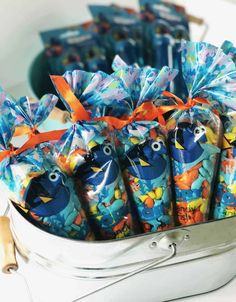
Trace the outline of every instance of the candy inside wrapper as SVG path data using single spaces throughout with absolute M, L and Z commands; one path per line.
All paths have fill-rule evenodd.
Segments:
M 214 219 L 219 219 L 236 215 L 236 120 L 228 115 L 223 115 L 222 118 L 224 129 L 224 134 L 222 150 L 218 177 L 216 187 L 216 192 L 213 200 L 214 204 Z
M 213 200 L 213 219 L 219 219 L 236 215 L 236 152 L 236 125 L 235 112 L 230 108 L 224 107 L 226 108 L 219 108 L 218 110 L 221 114 L 221 118 L 223 125 L 224 133 L 221 156 L 218 176 L 216 184 L 215 192 Z M 221 47 L 225 54 L 226 54 L 236 63 L 236 49 L 233 44 L 229 41 L 225 41 Z
M 170 186 L 170 176 L 169 157 L 163 132 L 158 122 L 141 121 L 143 122 L 134 122 L 124 127 L 121 131 L 117 131 L 117 138 L 119 142 L 117 148 L 119 152 L 121 165 L 125 180 L 130 196 L 134 203 L 137 211 L 139 220 L 141 223 L 143 232 L 154 232 L 167 229 L 173 226 L 173 217 L 171 201 Z
M 71 127 L 62 137 L 56 146 L 57 150 L 56 154 L 58 165 L 66 172 L 74 175 L 77 181 L 78 190 L 91 224 L 96 235 L 97 239 L 110 239 L 126 237 L 133 234 L 133 229 L 132 220 L 129 203 L 120 170 L 117 155 L 115 150 L 114 141 L 106 122 L 88 121 L 78 122 Z
M 215 46 L 202 42 L 197 43 L 191 42 L 185 42 L 182 46 L 182 69 L 185 82 L 189 92 L 189 97 L 184 109 L 184 104 L 179 106 L 179 110 L 176 114 L 172 115 L 168 125 L 169 131 L 169 141 L 176 199 L 177 219 L 180 224 L 184 225 L 206 221 L 208 217 L 210 202 L 214 186 L 214 182 L 217 171 L 218 156 L 220 152 L 222 137 L 222 129 L 221 122 L 211 101 L 218 102 L 220 106 L 221 104 L 235 109 L 235 91 L 234 84 L 236 76 L 235 66 L 231 59 Z
M 169 132 L 169 143 L 171 156 L 172 170 L 176 202 L 177 222 L 183 225 L 202 222 L 207 220 L 210 207 L 210 202 L 212 194 L 217 162 L 220 151 L 221 136 L 220 119 L 216 116 L 208 109 L 203 109 L 197 106 L 189 110 L 181 113 L 177 120 L 176 127 Z
M 141 68 L 127 66 L 117 55 L 113 62 L 114 76 L 119 78 L 124 88 L 129 96 L 130 110 L 126 115 L 133 114 L 138 107 L 143 104 L 153 105 L 145 117 L 148 120 L 140 120 L 139 116 L 137 121 L 132 121 L 117 132 L 117 148 L 123 174 L 129 195 L 135 206 L 137 213 L 143 232 L 154 232 L 167 229 L 173 226 L 173 218 L 170 189 L 170 176 L 169 157 L 165 140 L 164 129 L 158 122 L 152 121 L 153 117 L 148 117 L 152 110 L 155 111 L 156 107 L 152 104 L 159 99 L 171 80 L 176 76 L 177 71 L 164 66 L 160 71 L 154 68 L 147 67 Z
M 15 128 L 15 122 L 17 118 L 17 114 L 10 107 L 9 100 L 1 93 L 1 107 L 0 132 L 0 148 L 1 160 L 0 164 L 1 172 L 0 178 L 2 183 L 8 192 L 9 198 L 13 203 L 19 212 L 28 220 L 44 230 L 57 235 L 69 238 L 80 239 L 92 239 L 93 237 L 91 232 L 83 209 L 76 193 L 74 181 L 59 169 L 52 157 L 52 152 L 50 143 L 45 143 L 25 149 L 23 152 L 17 152 L 21 149 L 16 149 L 10 144 Z

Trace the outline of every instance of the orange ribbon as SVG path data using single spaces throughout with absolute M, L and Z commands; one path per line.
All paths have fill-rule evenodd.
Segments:
M 0 162 L 7 157 L 12 157 L 17 155 L 27 150 L 28 149 L 35 148 L 35 146 L 41 143 L 48 141 L 57 140 L 65 133 L 66 129 L 62 129 L 64 130 L 57 130 L 41 133 L 36 134 L 29 139 L 23 146 L 18 149 L 14 150 L 14 149 L 12 146 L 11 149 L 5 150 L 1 152 L 0 153 Z
M 163 106 L 157 107 L 152 103 L 148 102 L 144 103 L 133 111 L 132 115 L 124 119 L 120 119 L 112 116 L 106 116 L 99 118 L 95 118 L 92 120 L 100 121 L 104 121 L 119 129 L 134 121 L 141 121 L 145 120 L 150 121 L 157 118 L 161 125 L 165 125 L 165 120 L 163 116 L 166 113 L 172 110 L 186 110 L 191 108 L 197 104 L 209 104 L 208 100 L 199 97 L 191 99 L 189 97 L 186 104 L 177 96 L 167 91 L 163 91 L 163 96 L 174 98 L 177 104 L 178 105 Z M 59 130 L 41 133 L 38 133 L 36 126 L 31 129 L 23 126 L 17 128 L 13 136 L 17 136 L 25 134 L 29 134 L 30 138 L 21 148 L 14 150 L 14 148 L 0 152 L 0 163 L 5 158 L 15 156 L 28 149 L 32 148 L 41 143 L 52 140 L 58 140 L 63 135 L 66 130 Z M 69 85 L 62 76 L 52 76 L 50 77 L 53 82 L 56 89 L 68 104 L 74 112 L 71 115 L 73 122 L 88 120 L 91 120 L 91 117 L 79 100 L 72 91 Z
M 162 106 L 163 108 L 168 107 L 175 109 L 186 110 L 187 110 L 193 107 L 198 104 L 210 104 L 210 102 L 204 98 L 200 97 L 192 98 L 188 97 L 187 102 L 188 103 L 184 103 L 183 100 L 178 97 L 172 93 L 168 91 L 164 91 L 162 94 L 167 97 L 174 98 L 177 104 L 178 105 Z
M 158 108 L 152 103 L 144 103 L 138 107 L 133 111 L 132 115 L 127 117 L 128 118 L 121 119 L 114 117 L 110 116 L 106 116 L 98 118 L 94 118 L 94 120 L 100 121 L 104 121 L 112 125 L 115 129 L 120 129 L 129 124 L 135 121 L 142 121 L 146 120 L 147 121 L 151 121 L 157 118 L 159 122 L 161 125 L 165 125 L 165 120 L 162 114 L 162 110 Z
M 90 120 L 90 115 L 75 95 L 71 89 L 71 88 L 64 78 L 61 76 L 52 76 L 54 75 L 50 76 L 50 77 L 56 89 L 59 93 L 64 99 L 66 101 L 73 111 L 71 115 L 72 121 L 74 122 L 86 120 Z
M 165 125 L 165 121 L 163 117 L 163 112 L 161 108 L 157 108 L 153 103 L 148 103 L 144 103 L 133 111 L 132 115 L 127 117 L 128 118 L 121 119 L 111 116 L 106 116 L 98 118 L 93 118 L 93 120 L 100 121 L 104 121 L 110 124 L 117 129 L 120 129 L 126 125 L 134 121 L 149 120 L 149 121 L 153 120 L 157 118 L 160 124 Z M 86 110 L 80 101 L 75 95 L 66 81 L 62 76 L 51 76 L 51 79 L 56 89 L 63 98 L 66 101 L 73 111 L 71 115 L 73 123 L 74 122 L 86 120 L 91 120 L 91 116 Z
M 29 135 L 27 136 L 31 137 L 37 134 L 38 132 L 39 134 L 37 127 L 35 126 L 32 128 L 29 127 L 25 125 L 21 125 L 23 126 L 19 126 L 15 128 L 14 137 L 24 135 Z

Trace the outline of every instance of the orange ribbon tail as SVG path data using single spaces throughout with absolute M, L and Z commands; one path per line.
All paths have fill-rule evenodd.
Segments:
M 74 112 L 71 115 L 73 123 L 74 122 L 86 120 L 90 120 L 90 115 L 86 110 L 82 104 L 72 91 L 70 86 L 62 76 L 58 76 L 52 75 L 50 77 L 55 87 L 59 93 L 68 104 Z
M 183 110 L 187 110 L 193 107 L 198 104 L 205 104 L 209 105 L 210 103 L 207 99 L 200 97 L 190 98 L 190 96 L 187 100 L 187 103 L 184 103 L 183 100 L 178 97 L 174 94 L 168 91 L 164 91 L 162 94 L 167 97 L 172 98 L 176 101 L 177 105 L 163 106 L 161 107 L 165 108 L 169 107 L 173 109 L 170 110 L 176 109 Z
M 12 157 L 18 155 L 28 149 L 36 148 L 34 147 L 39 144 L 44 142 L 56 140 L 60 139 L 63 134 L 65 133 L 66 129 L 62 129 L 64 130 L 58 130 L 41 133 L 36 134 L 29 139 L 23 146 L 18 149 L 14 150 L 11 149 L 0 152 L 0 162 L 6 158 L 7 157 Z

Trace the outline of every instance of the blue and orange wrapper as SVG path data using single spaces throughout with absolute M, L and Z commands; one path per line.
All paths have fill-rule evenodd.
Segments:
M 19 212 L 28 220 L 40 228 L 53 234 L 69 238 L 88 240 L 93 238 L 93 237 L 79 199 L 76 193 L 75 185 L 73 180 L 60 170 L 53 159 L 51 144 L 45 142 L 38 145 L 29 141 L 19 149 L 12 147 L 11 142 L 15 129 L 15 123 L 17 120 L 17 112 L 12 109 L 10 105 L 12 101 L 1 91 L 1 98 L 0 137 L 0 179 L 8 193 L 9 198 L 13 203 Z M 37 137 L 36 133 L 33 140 Z
M 216 167 L 218 158 L 220 153 L 220 140 L 221 136 L 220 119 L 212 113 L 210 109 L 202 109 L 196 106 L 181 113 L 177 120 L 175 127 L 169 131 L 169 139 L 168 141 L 170 149 L 171 159 L 176 205 L 176 210 L 177 222 L 182 225 L 202 222 L 208 219 L 210 204 L 212 194 L 215 175 L 217 171 Z
M 222 118 L 224 129 L 224 134 L 222 150 L 220 162 L 219 167 L 219 172 L 216 184 L 215 194 L 213 200 L 213 215 L 214 219 L 220 219 L 236 215 L 236 120 L 231 116 L 224 115 Z
M 58 99 L 55 95 L 51 94 L 46 94 L 39 100 L 35 100 L 30 98 L 26 96 L 21 97 L 16 100 L 11 97 L 8 101 L 9 105 L 15 113 L 16 116 L 14 136 L 26 135 L 31 136 L 39 132 L 39 128 L 48 117 L 56 105 L 58 101 Z
M 74 70 L 73 72 L 69 71 L 64 74 L 63 77 L 76 97 L 81 103 L 90 116 L 90 118 L 97 118 L 110 115 L 113 116 L 118 116 L 121 114 L 126 113 L 129 107 L 129 103 L 125 101 L 128 96 L 127 92 L 122 88 L 120 81 L 116 78 L 109 75 L 103 72 L 99 71 L 95 73 L 92 73 L 80 70 Z M 73 110 L 62 95 L 59 93 L 60 97 L 68 111 L 68 112 L 72 114 Z
M 219 170 L 216 185 L 212 208 L 213 208 L 213 219 L 220 219 L 236 215 L 236 193 L 235 189 L 236 185 L 236 132 L 236 124 L 235 113 L 231 108 L 223 106 L 216 108 L 219 112 L 222 120 L 224 133 L 223 140 L 221 156 L 219 166 Z M 224 41 L 221 47 L 225 54 L 232 59 L 235 64 L 236 61 L 236 49 L 232 42 L 228 41 Z
M 139 120 L 133 120 L 116 133 L 117 140 L 116 143 L 122 171 L 129 195 L 134 204 L 141 227 L 143 232 L 154 232 L 167 229 L 173 226 L 173 216 L 170 189 L 170 169 L 169 156 L 165 139 L 165 132 L 163 127 L 158 122 L 150 120 Z M 119 78 L 124 88 L 129 96 L 126 100 L 130 105 L 127 115 L 134 113 L 136 109 L 144 104 L 153 105 L 154 112 L 157 108 L 152 104 L 159 100 L 169 83 L 176 75 L 177 71 L 164 66 L 160 71 L 154 68 L 147 67 L 143 68 L 128 66 L 117 56 L 113 62 L 114 76 Z
M 88 217 L 92 227 L 96 235 L 97 239 L 115 239 L 125 237 L 133 234 L 133 228 L 129 202 L 123 180 L 121 174 L 113 138 L 109 133 L 109 129 L 106 122 L 92 121 L 76 122 L 71 128 L 67 130 L 56 145 L 56 159 L 59 166 L 69 174 L 73 175 L 77 181 L 79 195 L 84 205 Z
M 138 122 L 134 122 L 124 127 L 121 131 L 117 131 L 117 137 L 118 143 L 117 147 L 124 178 L 131 198 L 133 200 L 143 232 L 154 232 L 169 229 L 173 224 L 173 217 L 171 197 L 170 186 L 170 169 L 169 156 L 164 135 L 163 130 L 159 123 L 154 121 L 142 121 Z
M 74 123 L 65 133 L 61 138 L 56 145 L 56 159 L 59 166 L 69 174 L 73 175 L 77 179 L 80 196 L 83 201 L 87 214 L 90 218 L 90 222 L 98 239 L 110 239 L 126 237 L 133 234 L 133 226 L 129 202 L 120 170 L 114 143 L 113 131 L 108 126 L 106 122 L 94 120 L 95 118 L 103 116 L 103 112 L 109 109 L 109 104 L 111 105 L 116 97 L 116 93 L 122 99 L 123 93 L 120 83 L 110 76 L 100 72 L 93 74 L 79 71 L 75 71 L 71 73 L 67 73 L 63 77 L 51 76 L 52 80 L 61 98 L 71 115 Z
M 178 111 L 172 116 L 167 124 L 169 130 L 169 140 L 174 188 L 176 200 L 177 221 L 182 225 L 203 222 L 207 220 L 209 215 L 210 203 L 213 191 L 223 134 L 221 121 L 213 102 L 235 109 L 236 105 L 235 98 L 236 96 L 235 87 L 236 70 L 233 61 L 218 48 L 212 45 L 202 42 L 197 43 L 191 42 L 184 42 L 182 46 L 182 68 L 184 80 L 188 90 L 189 96 L 186 104 L 175 98 L 179 104 L 177 107 Z

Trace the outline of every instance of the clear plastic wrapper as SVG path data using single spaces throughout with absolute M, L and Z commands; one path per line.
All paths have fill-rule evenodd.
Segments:
M 216 184 L 215 193 L 213 200 L 213 213 L 214 219 L 219 219 L 236 215 L 236 120 L 230 116 L 224 115 L 222 118 L 224 129 L 224 136 L 221 156 L 219 168 L 219 172 Z
M 54 108 L 57 103 L 58 99 L 55 95 L 51 94 L 46 94 L 39 100 L 33 100 L 26 96 L 20 97 L 17 101 L 12 98 L 9 99 L 8 103 L 16 115 L 15 127 L 16 127 L 14 135 L 18 136 L 21 135 L 27 134 L 31 136 L 39 132 L 39 128 L 42 124 L 48 117 Z
M 17 112 L 12 109 L 10 105 L 12 101 L 6 96 L 4 92 L 1 92 L 0 99 L 1 112 L 0 123 L 0 178 L 1 182 L 7 190 L 9 198 L 13 203 L 21 214 L 28 220 L 44 230 L 57 235 L 69 238 L 80 239 L 92 239 L 93 237 L 79 199 L 76 193 L 75 184 L 73 180 L 60 170 L 53 159 L 52 154 L 51 145 L 47 143 L 42 143 L 37 146 L 28 142 L 19 149 L 15 148 L 11 145 L 11 140 L 15 130 L 15 123 L 17 119 Z
M 179 106 L 179 111 L 172 115 L 168 126 L 169 130 L 169 142 L 176 200 L 177 220 L 182 225 L 202 222 L 207 220 L 209 215 L 210 203 L 214 187 L 214 182 L 217 171 L 217 165 L 220 152 L 223 131 L 219 115 L 212 102 L 224 105 L 235 109 L 236 105 L 235 99 L 236 95 L 235 84 L 236 72 L 234 64 L 230 58 L 224 54 L 222 50 L 212 45 L 202 42 L 197 43 L 191 42 L 184 42 L 182 48 L 182 69 L 185 82 L 188 89 L 189 95 L 186 105 L 183 104 Z
M 235 189 L 236 183 L 236 150 L 235 152 L 236 144 L 236 119 L 235 112 L 230 108 L 223 106 L 215 108 L 217 109 L 221 115 L 221 119 L 223 124 L 224 135 L 220 162 L 219 165 L 219 169 L 213 201 L 213 219 L 219 219 L 236 215 L 236 193 Z M 236 49 L 231 41 L 224 41 L 221 47 L 225 54 L 227 54 L 235 63 L 236 55 Z
M 119 166 L 117 155 L 115 149 L 113 137 L 110 132 L 106 122 L 92 121 L 76 122 L 71 128 L 67 130 L 56 145 L 57 150 L 56 155 L 57 163 L 62 169 L 76 178 L 79 194 L 84 203 L 85 209 L 90 222 L 96 235 L 97 239 L 112 239 L 125 237 L 133 234 L 133 226 L 129 202 Z
M 58 92 L 72 116 L 74 123 L 65 133 L 56 145 L 56 158 L 59 165 L 66 172 L 76 177 L 83 201 L 93 229 L 98 239 L 109 239 L 120 238 L 134 234 L 132 220 L 129 202 L 120 170 L 117 156 L 114 144 L 113 129 L 109 129 L 107 122 L 92 120 L 105 115 L 110 105 L 114 103 L 114 100 L 119 100 L 113 105 L 113 110 L 119 107 L 119 101 L 123 100 L 126 93 L 122 88 L 119 81 L 110 76 L 100 72 L 93 75 L 79 71 L 75 71 L 71 73 L 67 73 L 62 77 L 52 76 L 52 80 Z
M 116 143 L 121 167 L 129 195 L 134 204 L 141 227 L 143 232 L 154 232 L 170 228 L 173 224 L 173 218 L 171 197 L 170 190 L 170 176 L 169 157 L 165 139 L 164 128 L 157 122 L 152 120 L 154 116 L 153 113 L 158 111 L 153 103 L 159 99 L 171 80 L 176 76 L 177 71 L 164 66 L 160 71 L 151 67 L 140 68 L 128 66 L 117 56 L 113 62 L 114 75 L 120 79 L 124 88 L 129 96 L 128 101 L 130 105 L 127 115 L 133 114 L 145 104 L 150 105 L 148 109 L 142 110 L 151 116 L 144 117 L 148 120 L 141 120 L 139 116 L 116 132 L 117 139 Z
M 116 78 L 102 72 L 90 73 L 85 71 L 79 70 L 75 70 L 72 72 L 66 72 L 63 76 L 72 91 L 91 117 L 92 118 L 96 118 L 108 115 L 115 116 L 119 116 L 122 114 L 127 112 L 130 105 L 126 100 L 128 96 L 127 92 L 122 88 L 120 81 Z M 73 110 L 62 95 L 59 93 L 60 97 L 64 103 L 68 111 L 72 114 L 74 113 Z
M 134 122 L 117 131 L 117 135 L 118 143 L 117 148 L 124 177 L 129 194 L 134 203 L 143 232 L 154 232 L 167 229 L 173 226 L 173 217 L 171 197 L 170 186 L 170 175 L 169 156 L 164 135 L 163 130 L 159 123 L 154 121 L 142 121 L 138 122 Z
M 212 114 L 210 109 L 202 109 L 197 106 L 183 112 L 178 116 L 175 128 L 170 130 L 169 135 L 169 142 L 171 158 L 176 205 L 177 221 L 182 225 L 202 222 L 207 220 L 210 208 L 210 202 L 213 190 L 214 180 L 217 169 L 217 161 L 220 153 L 221 133 L 221 125 L 220 120 L 216 115 Z
M 135 109 L 144 103 L 153 103 L 161 98 L 162 91 L 164 91 L 169 84 L 177 75 L 178 71 L 165 66 L 160 70 L 155 68 L 147 67 L 140 68 L 135 66 L 129 66 L 124 63 L 117 55 L 113 61 L 112 67 L 115 71 L 110 75 L 120 81 L 123 88 L 126 103 L 130 104 L 127 111 L 122 114 L 124 115 L 131 116 Z M 123 117 L 121 115 L 117 117 Z

